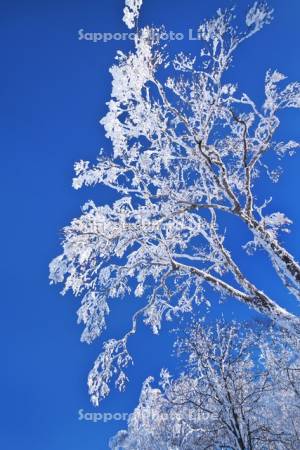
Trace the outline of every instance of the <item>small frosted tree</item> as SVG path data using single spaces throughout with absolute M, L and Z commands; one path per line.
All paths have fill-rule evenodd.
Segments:
M 50 263 L 50 277 L 53 283 L 64 282 L 63 294 L 71 289 L 75 296 L 82 296 L 82 304 L 78 312 L 78 320 L 85 325 L 81 340 L 89 343 L 102 334 L 112 299 L 142 297 L 145 302 L 132 317 L 132 328 L 120 339 L 108 340 L 90 373 L 88 383 L 92 401 L 96 404 L 109 393 L 112 377 L 122 390 L 127 378 L 124 369 L 132 360 L 127 348 L 127 339 L 135 333 L 140 317 L 158 334 L 162 321 L 192 310 L 194 306 L 207 300 L 207 287 L 214 289 L 219 297 L 234 297 L 296 335 L 300 330 L 300 319 L 279 305 L 277 299 L 271 298 L 243 273 L 226 242 L 225 229 L 226 217 L 235 216 L 251 233 L 253 237 L 244 250 L 254 253 L 258 247 L 264 250 L 285 287 L 295 298 L 299 300 L 300 266 L 280 242 L 280 233 L 287 230 L 290 220 L 281 212 L 265 213 L 265 206 L 271 207 L 270 200 L 257 204 L 255 191 L 257 183 L 266 171 L 272 182 L 278 181 L 278 164 L 268 166 L 268 154 L 279 158 L 292 154 L 299 144 L 293 141 L 276 142 L 274 135 L 279 126 L 279 110 L 300 107 L 300 83 L 284 83 L 285 76 L 277 71 L 268 71 L 265 80 L 265 102 L 258 106 L 247 94 L 239 92 L 236 84 L 224 82 L 224 75 L 230 66 L 236 48 L 272 20 L 272 11 L 263 3 L 256 2 L 247 13 L 244 32 L 235 27 L 233 11 L 218 11 L 216 16 L 199 27 L 199 54 L 195 58 L 181 52 L 172 59 L 158 39 L 162 30 L 145 27 L 136 32 L 134 51 L 128 54 L 118 51 L 116 63 L 110 70 L 113 80 L 107 115 L 101 120 L 113 149 L 101 152 L 95 165 L 83 160 L 75 164 L 74 189 L 97 184 L 113 189 L 119 197 L 113 204 L 98 205 L 91 200 L 83 206 L 83 214 L 64 229 L 63 253 Z M 127 0 L 123 19 L 131 29 L 137 20 L 142 1 Z
M 190 330 L 186 339 L 178 344 L 179 354 L 183 352 L 186 356 L 184 371 L 179 378 L 173 379 L 166 370 L 162 371 L 160 384 L 157 388 L 152 386 L 153 380 L 148 378 L 144 384 L 139 403 L 128 421 L 128 429 L 120 431 L 110 442 L 112 450 L 151 450 L 155 449 L 190 450 L 296 450 L 300 447 L 299 418 L 300 399 L 297 389 L 300 377 L 295 375 L 300 368 L 299 343 L 297 348 L 286 335 L 263 327 L 248 328 L 245 324 L 226 324 L 219 322 L 216 327 L 209 327 L 197 324 Z

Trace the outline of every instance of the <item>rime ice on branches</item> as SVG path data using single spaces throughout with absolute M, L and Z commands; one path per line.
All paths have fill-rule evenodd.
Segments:
M 64 283 L 63 293 L 71 289 L 76 296 L 82 296 L 82 304 L 78 312 L 78 320 L 85 325 L 81 340 L 91 343 L 105 328 L 111 302 L 125 297 L 128 301 L 137 296 L 140 307 L 132 318 L 132 327 L 121 339 L 107 341 L 89 376 L 89 388 L 92 400 L 96 404 L 109 393 L 112 378 L 122 390 L 127 379 L 123 369 L 132 361 L 127 349 L 128 338 L 134 334 L 140 318 L 158 334 L 163 321 L 193 310 L 194 305 L 209 301 L 207 287 L 214 289 L 219 297 L 234 297 L 296 335 L 300 332 L 300 319 L 286 310 L 245 275 L 233 257 L 226 241 L 224 222 L 225 217 L 235 216 L 252 233 L 253 239 L 244 247 L 249 253 L 260 247 L 270 259 L 283 284 L 295 298 L 299 298 L 300 266 L 280 242 L 281 233 L 287 231 L 290 222 L 281 211 L 266 212 L 273 206 L 267 198 L 263 205 L 256 202 L 255 187 L 257 182 L 265 172 L 272 182 L 277 182 L 280 174 L 277 163 L 268 167 L 266 156 L 272 154 L 278 159 L 293 153 L 298 146 L 295 141 L 276 142 L 274 135 L 280 124 L 279 110 L 300 107 L 300 83 L 286 83 L 285 76 L 277 71 L 267 71 L 265 83 L 265 102 L 259 106 L 245 93 L 240 93 L 237 84 L 224 82 L 224 75 L 230 66 L 237 47 L 271 21 L 272 13 L 265 5 L 256 2 L 246 16 L 245 30 L 240 31 L 234 24 L 234 11 L 218 11 L 215 18 L 199 26 L 199 53 L 195 57 L 181 52 L 172 59 L 156 38 L 160 31 L 145 27 L 136 33 L 134 50 L 127 54 L 119 51 L 111 71 L 112 79 L 112 92 L 107 114 L 101 121 L 112 148 L 101 152 L 96 164 L 80 160 L 75 166 L 74 188 L 99 184 L 114 190 L 119 198 L 115 203 L 100 206 L 91 201 L 84 206 L 82 215 L 65 228 L 62 254 L 52 261 L 50 268 L 51 281 Z M 126 20 L 131 27 L 142 2 L 127 1 Z

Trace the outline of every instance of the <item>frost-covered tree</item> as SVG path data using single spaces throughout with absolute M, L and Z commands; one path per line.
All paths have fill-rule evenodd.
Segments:
M 193 450 L 197 449 L 202 450 L 296 450 L 300 448 L 300 398 L 294 386 L 294 382 L 290 383 L 289 374 L 300 369 L 300 354 L 287 337 L 277 332 L 271 333 L 265 330 L 260 340 L 256 339 L 263 330 L 247 328 L 238 324 L 225 324 L 220 321 L 215 329 L 196 325 L 186 340 L 178 348 L 189 356 L 184 372 L 178 379 L 173 380 L 167 371 L 163 369 L 159 388 L 151 386 L 152 378 L 146 381 L 142 390 L 139 404 L 128 421 L 128 429 L 120 431 L 111 441 L 110 445 L 113 450 Z M 278 361 L 284 362 L 282 371 L 278 372 Z M 277 366 L 276 370 L 272 370 L 273 364 Z
M 163 320 L 192 310 L 194 306 L 206 300 L 212 287 L 219 297 L 234 297 L 297 335 L 300 331 L 300 319 L 280 306 L 277 299 L 271 298 L 243 272 L 234 258 L 225 237 L 226 219 L 235 216 L 254 236 L 244 249 L 252 253 L 260 247 L 270 259 L 278 276 L 291 294 L 299 300 L 300 266 L 280 242 L 280 233 L 287 230 L 290 220 L 281 212 L 266 213 L 266 206 L 271 209 L 271 200 L 256 201 L 256 185 L 266 172 L 273 182 L 278 181 L 277 159 L 292 154 L 299 144 L 293 141 L 276 142 L 275 133 L 279 126 L 279 111 L 300 106 L 300 83 L 284 83 L 285 76 L 276 70 L 267 72 L 265 82 L 265 102 L 258 106 L 247 94 L 239 92 L 236 84 L 224 82 L 224 75 L 230 66 L 237 47 L 271 21 L 272 11 L 263 3 L 255 2 L 246 15 L 245 30 L 240 31 L 234 23 L 234 11 L 218 11 L 216 16 L 199 27 L 199 54 L 195 58 L 181 52 L 172 58 L 159 40 L 160 30 L 147 27 L 137 30 L 134 50 L 128 54 L 118 51 L 115 64 L 110 70 L 112 77 L 112 92 L 107 114 L 101 121 L 112 144 L 112 150 L 101 151 L 96 165 L 83 160 L 75 164 L 74 188 L 99 184 L 113 190 L 119 198 L 114 203 L 100 205 L 91 200 L 83 206 L 83 214 L 64 229 L 63 253 L 50 263 L 50 277 L 53 283 L 64 282 L 63 294 L 70 290 L 77 296 L 82 296 L 82 304 L 78 312 L 78 320 L 86 325 L 81 340 L 89 343 L 102 334 L 110 308 L 110 302 L 124 297 L 142 297 L 142 304 L 132 318 L 132 326 L 122 338 L 108 340 L 89 375 L 88 385 L 92 401 L 96 404 L 109 393 L 112 377 L 121 390 L 127 379 L 124 369 L 132 360 L 127 347 L 128 338 L 134 334 L 140 318 L 158 334 Z M 127 0 L 123 18 L 130 28 L 136 23 L 142 2 Z

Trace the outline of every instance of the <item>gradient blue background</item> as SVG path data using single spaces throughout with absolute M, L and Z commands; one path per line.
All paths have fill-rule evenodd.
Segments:
M 69 295 L 61 299 L 58 288 L 48 286 L 48 263 L 60 250 L 61 228 L 80 213 L 80 205 L 90 198 L 100 202 L 110 201 L 109 193 L 98 188 L 75 191 L 71 188 L 74 161 L 81 159 L 95 159 L 101 146 L 109 146 L 98 120 L 105 114 L 111 81 L 108 71 L 113 62 L 116 50 L 130 48 L 131 42 L 94 43 L 78 40 L 78 29 L 95 32 L 127 32 L 122 20 L 123 0 L 91 0 L 29 1 L 2 0 L 0 21 L 1 69 L 0 73 L 1 107 L 1 176 L 1 297 L 0 448 L 7 450 L 106 450 L 108 438 L 125 424 L 118 422 L 96 424 L 78 421 L 78 410 L 108 412 L 130 412 L 137 403 L 142 381 L 149 375 L 158 375 L 160 367 L 168 366 L 176 370 L 176 362 L 169 357 L 174 335 L 152 336 L 150 330 L 141 327 L 137 338 L 132 341 L 131 348 L 135 358 L 135 367 L 130 370 L 131 382 L 123 395 L 116 392 L 97 410 L 89 402 L 86 384 L 87 374 L 101 348 L 99 340 L 91 346 L 80 344 L 80 329 L 76 324 L 76 310 L 80 301 Z M 241 88 L 262 102 L 264 74 L 269 67 L 277 68 L 287 74 L 291 80 L 299 80 L 300 4 L 298 0 L 273 0 L 269 3 L 275 8 L 275 21 L 243 45 L 237 54 L 231 76 L 240 82 Z M 186 33 L 189 28 L 196 28 L 204 17 L 211 16 L 218 7 L 231 6 L 234 2 L 222 0 L 145 0 L 141 17 L 141 24 L 165 24 L 168 29 Z M 299 155 L 283 163 L 286 171 L 279 184 L 271 187 L 263 182 L 257 193 L 273 193 L 275 210 L 281 210 L 294 220 L 293 234 L 284 238 L 284 243 L 299 259 Z M 240 252 L 237 257 L 244 270 L 262 287 L 288 307 L 292 309 L 292 299 L 283 291 L 263 253 L 251 259 Z M 120 334 L 129 324 L 128 305 L 124 302 L 116 305 L 107 336 Z M 300 138 L 299 113 L 294 111 L 285 114 L 279 138 Z M 236 249 L 246 240 L 248 234 L 233 221 L 229 239 Z M 235 317 L 247 318 L 254 315 L 232 301 L 228 301 L 223 309 Z M 197 44 L 186 41 L 174 43 L 174 47 L 197 51 Z M 245 10 L 248 2 L 238 1 L 239 7 Z

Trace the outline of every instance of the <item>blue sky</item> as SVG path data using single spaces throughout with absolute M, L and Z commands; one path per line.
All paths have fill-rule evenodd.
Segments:
M 169 357 L 173 335 L 152 336 L 150 330 L 141 328 L 138 338 L 132 341 L 132 351 L 136 359 L 135 368 L 130 371 L 131 381 L 125 394 L 114 393 L 97 411 L 89 402 L 86 385 L 87 374 L 101 348 L 99 341 L 90 346 L 79 343 L 80 329 L 76 324 L 76 312 L 79 300 L 70 295 L 59 297 L 59 289 L 48 285 L 48 263 L 60 250 L 61 228 L 80 213 L 80 205 L 90 198 L 100 202 L 110 201 L 108 194 L 99 188 L 74 191 L 71 186 L 74 162 L 80 159 L 95 159 L 100 148 L 109 145 L 97 120 L 105 114 L 111 80 L 108 71 L 113 62 L 116 50 L 130 48 L 131 42 L 94 43 L 78 40 L 78 30 L 97 32 L 127 32 L 121 20 L 123 0 L 94 0 L 29 1 L 1 0 L 1 68 L 1 196 L 2 218 L 0 223 L 2 240 L 1 276 L 2 280 L 1 333 L 1 367 L 0 448 L 14 450 L 107 450 L 107 439 L 125 424 L 118 422 L 92 424 L 78 420 L 78 410 L 108 412 L 129 412 L 136 405 L 142 381 L 149 375 L 157 375 L 161 366 L 176 367 L 176 362 Z M 243 45 L 236 55 L 232 76 L 244 90 L 258 100 L 262 100 L 264 75 L 269 66 L 287 74 L 290 80 L 299 80 L 300 5 L 298 0 L 271 0 L 269 4 L 275 8 L 275 21 Z M 231 6 L 235 2 L 223 0 L 145 0 L 141 18 L 141 24 L 165 24 L 168 29 L 186 33 L 189 28 L 196 28 L 204 17 L 211 16 L 218 7 Z M 277 186 L 262 185 L 259 192 L 274 196 L 274 210 L 281 210 L 295 221 L 291 235 L 284 238 L 284 243 L 299 259 L 300 253 L 297 238 L 299 234 L 299 156 L 283 163 L 286 172 Z M 240 263 L 249 276 L 288 307 L 293 307 L 291 302 L 260 253 L 254 260 L 239 254 Z M 279 138 L 300 139 L 299 112 L 285 113 Z M 126 321 L 126 305 L 113 311 L 114 319 L 107 334 L 120 333 Z M 226 309 L 235 317 L 251 315 L 233 301 L 226 303 Z M 232 241 L 235 245 L 244 242 L 245 236 L 236 223 L 232 223 Z M 197 52 L 197 44 L 186 40 L 173 45 Z M 246 9 L 248 1 L 237 1 L 241 9 Z

